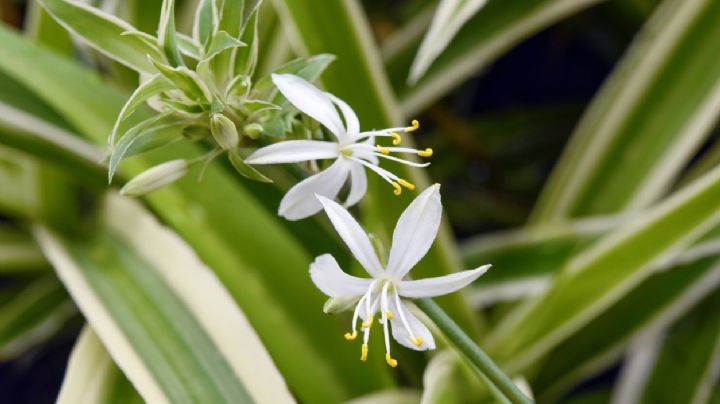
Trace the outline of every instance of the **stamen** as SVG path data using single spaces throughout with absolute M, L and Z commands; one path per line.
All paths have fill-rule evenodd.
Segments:
M 393 314 L 390 310 L 386 310 L 386 316 L 388 320 L 392 320 L 393 318 Z
M 363 322 L 361 326 L 363 327 L 361 328 L 369 328 L 373 325 L 374 319 L 374 315 L 370 315 L 367 320 L 368 321 Z
M 393 139 L 392 143 L 397 146 L 398 144 L 399 146 L 402 141 L 402 137 L 398 134 L 396 133 L 392 133 L 389 135 L 393 137 Z
M 415 189 L 415 185 L 409 182 L 404 180 L 405 179 L 401 179 L 397 182 L 399 182 L 399 184 L 411 190 L 413 190 Z
M 376 145 L 378 151 L 383 154 L 386 155 L 388 155 L 390 152 L 389 148 L 378 145 Z
M 393 367 L 393 368 L 397 366 L 398 362 L 390 356 L 390 353 L 386 353 L 385 359 L 389 366 Z
M 423 338 L 418 336 L 419 337 L 410 337 L 411 341 L 415 346 L 420 347 L 423 343 Z
M 361 361 L 366 361 L 367 359 L 368 352 L 369 348 L 368 349 L 368 344 L 364 343 L 361 347 Z
M 394 192 L 393 190 L 394 195 L 398 196 L 401 195 L 402 191 L 401 185 L 396 182 L 392 181 L 391 184 L 394 188 Z
M 431 148 L 427 148 L 424 150 L 418 151 L 417 154 L 422 157 L 430 157 L 433 155 L 433 151 Z
M 411 121 L 411 124 L 412 126 L 405 129 L 405 131 L 406 133 L 415 131 L 419 129 L 419 121 L 415 119 Z
M 356 339 L 357 335 L 357 331 L 355 330 L 353 330 L 352 334 L 350 333 L 345 333 L 344 336 L 346 340 L 351 341 L 355 339 Z

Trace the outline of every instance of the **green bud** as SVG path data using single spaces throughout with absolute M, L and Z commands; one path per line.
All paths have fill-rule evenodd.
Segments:
M 210 126 L 212 135 L 220 147 L 227 151 L 237 146 L 239 142 L 239 138 L 235 124 L 230 119 L 219 113 L 211 115 Z
M 245 97 L 249 93 L 252 83 L 250 77 L 243 75 L 239 75 L 229 83 L 226 90 L 226 98 L 241 97 Z
M 332 314 L 340 312 L 347 311 L 351 309 L 356 305 L 359 300 L 359 297 L 334 297 L 327 300 L 324 305 L 323 308 L 324 313 L 328 314 Z
M 179 159 L 169 161 L 150 168 L 135 177 L 131 180 L 121 189 L 120 193 L 129 196 L 139 196 L 163 187 L 177 180 L 187 174 L 189 166 L 186 160 Z
M 243 129 L 243 130 L 245 134 L 246 135 L 252 139 L 256 139 L 262 134 L 263 130 L 263 126 L 257 123 L 253 123 L 246 125 Z

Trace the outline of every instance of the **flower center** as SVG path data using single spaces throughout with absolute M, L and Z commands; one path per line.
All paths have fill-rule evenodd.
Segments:
M 374 323 L 376 312 L 380 312 L 380 322 L 383 326 L 386 353 L 385 358 L 387 363 L 392 367 L 397 367 L 397 360 L 391 358 L 389 333 L 391 320 L 393 327 L 401 326 L 405 328 L 412 343 L 417 346 L 422 345 L 424 339 L 415 335 L 407 320 L 393 280 L 388 278 L 379 278 L 372 282 L 363 296 L 358 302 L 355 308 L 352 321 L 352 333 L 345 333 L 346 340 L 353 340 L 358 336 L 357 327 L 358 318 L 363 317 L 364 321 L 360 324 L 363 335 L 363 343 L 361 347 L 361 360 L 366 362 L 369 349 L 369 339 L 370 331 Z M 397 314 L 393 312 L 391 308 L 391 297 L 393 300 Z M 398 324 L 395 314 L 399 315 L 400 323 Z

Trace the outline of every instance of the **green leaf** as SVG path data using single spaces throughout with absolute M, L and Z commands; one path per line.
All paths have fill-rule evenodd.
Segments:
M 439 3 L 432 22 L 419 48 L 410 70 L 409 82 L 413 84 L 424 74 L 432 63 L 445 49 L 453 38 L 466 22 L 486 4 L 487 0 L 443 0 Z
M 118 131 L 121 127 L 122 123 L 150 98 L 163 92 L 175 88 L 172 83 L 161 74 L 157 74 L 140 85 L 136 89 L 127 101 L 118 115 L 111 133 L 108 139 L 108 143 L 111 147 L 116 143 Z
M 115 364 L 100 340 L 89 326 L 85 326 L 80 335 L 72 351 L 57 401 L 58 404 L 93 404 L 97 403 L 114 404 L 143 404 L 143 400 L 124 375 Z
M 75 309 L 69 300 L 62 286 L 53 275 L 49 274 L 32 281 L 20 290 L 16 291 L 2 290 L 5 295 L 11 293 L 11 296 L 4 296 L 0 301 L 0 360 L 8 360 L 16 358 L 29 349 L 48 340 L 63 326 L 67 319 L 76 313 Z
M 702 144 L 712 128 L 720 110 L 720 61 L 712 57 L 713 44 L 720 40 L 720 27 L 712 16 L 720 13 L 720 3 L 708 0 L 666 0 L 655 12 L 585 114 L 543 192 L 532 217 L 535 223 L 561 220 L 571 217 L 637 210 L 657 201 L 669 188 Z
M 163 0 L 160 19 L 158 27 L 158 45 L 165 55 L 167 59 L 173 67 L 184 66 L 184 64 L 178 45 L 177 36 L 175 26 L 175 15 L 174 11 L 175 5 L 175 0 Z
M 197 7 L 193 27 L 193 39 L 202 45 L 207 44 L 212 34 L 215 25 L 219 18 L 215 0 L 200 0 Z
M 25 33 L 38 43 L 40 43 L 64 55 L 71 55 L 74 50 L 74 45 L 68 32 L 51 17 L 38 1 L 32 1 L 27 4 L 28 10 L 25 23 Z
M 646 383 L 639 389 L 642 393 L 637 402 L 642 403 L 672 402 L 701 403 L 707 402 L 717 381 L 718 363 L 720 363 L 720 316 L 708 316 L 708 313 L 717 313 L 720 308 L 720 295 L 717 291 L 698 306 L 685 318 L 672 327 L 662 341 L 659 351 Z
M 113 147 L 110 156 L 108 164 L 108 182 L 111 182 L 115 174 L 122 159 L 131 155 L 150 150 L 167 144 L 174 140 L 182 138 L 182 130 L 188 123 L 177 119 L 170 114 L 162 114 L 145 120 L 128 130 Z
M 654 333 L 668 327 L 720 284 L 720 263 L 716 257 L 708 257 L 694 261 L 674 265 L 654 273 L 645 281 L 556 347 L 544 358 L 533 382 L 539 400 L 552 402 L 557 400 L 578 383 L 613 365 L 623 354 L 627 345 L 639 336 Z
M 408 73 L 424 32 L 424 28 L 431 21 L 432 10 L 430 6 L 415 17 L 385 42 L 383 52 L 386 68 L 394 89 L 400 100 L 400 108 L 404 114 L 409 116 L 417 114 L 469 78 L 483 67 L 488 65 L 507 51 L 533 34 L 575 13 L 599 2 L 601 0 L 543 0 L 521 1 L 489 0 L 483 9 L 467 22 L 444 51 L 435 61 L 422 78 L 412 87 L 407 84 Z
M 196 72 L 191 70 L 184 66 L 172 67 L 153 60 L 152 62 L 156 69 L 167 79 L 171 82 L 187 96 L 191 100 L 205 105 L 209 105 L 213 98 L 211 91 Z
M 64 240 L 43 228 L 36 228 L 36 237 L 68 290 L 112 356 L 147 402 L 171 402 L 193 400 L 204 402 L 294 402 L 282 378 L 256 334 L 228 293 L 188 246 L 173 233 L 162 226 L 138 204 L 127 199 L 112 195 L 108 198 L 103 225 L 95 235 L 85 240 Z
M 675 256 L 690 244 L 720 222 L 716 207 L 720 201 L 720 168 L 717 168 L 677 193 L 640 217 L 611 232 L 568 262 L 549 290 L 533 302 L 522 308 L 497 329 L 489 342 L 490 351 L 502 359 L 509 369 L 517 370 L 525 367 L 554 348 L 570 335 L 591 321 L 649 276 L 657 263 Z
M 217 29 L 220 31 L 226 31 L 231 36 L 235 38 L 240 36 L 244 18 L 244 0 L 236 0 L 232 1 L 223 0 L 218 1 L 222 6 L 218 7 L 219 15 L 219 19 Z
M 193 38 L 187 36 L 180 33 L 176 33 L 177 39 L 178 47 L 180 51 L 183 55 L 188 56 L 195 60 L 199 60 L 201 57 L 201 45 L 196 42 Z
M 229 157 L 230 161 L 235 169 L 242 175 L 247 178 L 258 181 L 271 183 L 273 181 L 261 173 L 253 167 L 245 163 L 243 158 L 238 154 L 237 150 L 234 149 L 229 152 Z
M 39 0 L 46 9 L 60 24 L 73 33 L 79 36 L 91 46 L 109 57 L 139 72 L 155 73 L 152 65 L 148 60 L 148 56 L 154 59 L 164 60 L 159 50 L 133 35 L 121 35 L 125 32 L 138 31 L 126 22 L 109 14 L 104 13 L 97 9 L 76 1 L 60 0 Z
M 239 40 L 230 36 L 227 32 L 223 31 L 219 31 L 213 35 L 208 47 L 207 51 L 205 55 L 205 60 L 209 60 L 216 56 L 220 53 L 226 50 L 231 49 L 242 47 L 246 46 L 246 44 Z
M 242 32 L 239 39 L 248 46 L 238 49 L 235 56 L 234 67 L 235 75 L 241 75 L 252 76 L 257 62 L 259 44 L 258 31 L 258 17 L 262 1 L 258 1 L 243 26 Z

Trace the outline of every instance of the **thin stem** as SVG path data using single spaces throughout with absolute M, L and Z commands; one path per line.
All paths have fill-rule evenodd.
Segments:
M 469 361 L 474 366 L 512 403 L 525 404 L 530 404 L 534 402 L 521 392 L 510 379 L 492 360 L 486 353 L 482 351 L 476 343 L 468 336 L 462 330 L 433 300 L 426 298 L 417 300 L 417 305 L 436 325 L 454 345 Z

